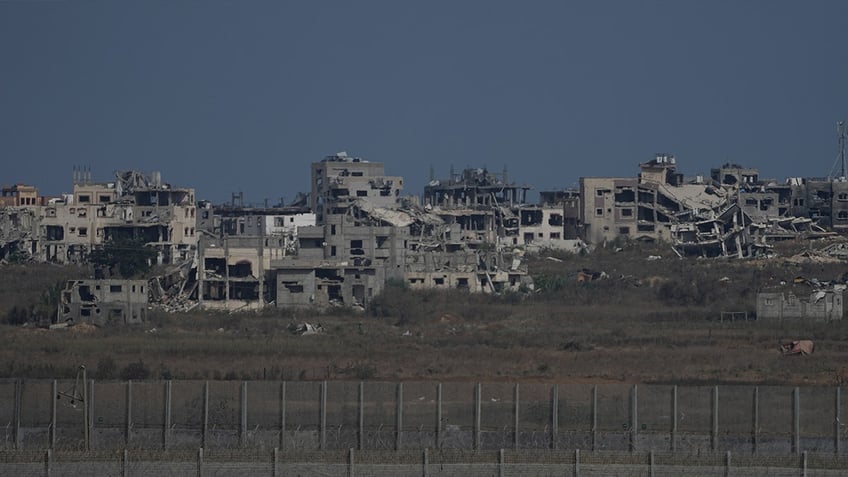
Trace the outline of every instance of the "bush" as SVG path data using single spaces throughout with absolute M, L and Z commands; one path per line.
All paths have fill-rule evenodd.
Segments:
M 13 325 L 21 325 L 25 323 L 29 320 L 30 312 L 24 307 L 20 307 L 16 305 L 10 310 L 6 314 L 4 321 L 6 324 Z
M 96 375 L 97 379 L 104 380 L 111 380 L 117 378 L 117 366 L 115 362 L 112 358 L 107 356 L 98 360 L 95 376 Z
M 121 371 L 121 379 L 126 381 L 131 380 L 145 380 L 149 378 L 151 374 L 150 368 L 146 366 L 143 361 L 140 360 L 129 364 Z

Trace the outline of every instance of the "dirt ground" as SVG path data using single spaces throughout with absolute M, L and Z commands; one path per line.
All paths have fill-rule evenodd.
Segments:
M 832 281 L 848 271 L 845 262 L 796 257 L 810 248 L 806 242 L 782 244 L 774 258 L 760 260 L 680 259 L 668 247 L 632 244 L 602 249 L 581 257 L 549 252 L 526 258 L 536 283 L 536 291 L 495 296 L 433 291 L 416 292 L 392 285 L 364 311 L 337 308 L 328 312 L 270 310 L 260 314 L 154 314 L 144 327 L 71 329 L 54 331 L 11 325 L 0 326 L 0 377 L 73 377 L 77 366 L 84 363 L 97 379 L 145 378 L 244 379 L 289 379 L 547 381 L 566 383 L 744 383 L 810 385 L 836 385 L 848 377 L 848 320 L 824 323 L 721 320 L 723 311 L 745 312 L 753 319 L 757 291 L 772 286 L 804 296 L 811 291 L 808 285 L 792 283 L 797 276 Z M 56 273 L 70 273 L 56 266 L 25 275 L 28 285 L 16 284 L 27 292 L 0 294 L 0 311 L 45 299 L 33 290 L 48 286 Z M 817 344 L 813 356 L 783 357 L 778 350 L 779 341 L 810 338 Z M 293 335 L 286 327 L 301 322 L 321 323 L 324 333 L 306 336 Z M 606 272 L 603 280 L 579 283 L 576 275 L 583 268 Z M 0 278 L 6 291 L 19 269 L 4 265 Z

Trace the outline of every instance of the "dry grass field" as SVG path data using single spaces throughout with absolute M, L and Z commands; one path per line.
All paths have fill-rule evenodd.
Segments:
M 848 361 L 848 320 L 828 323 L 746 321 L 720 321 L 721 311 L 754 311 L 757 290 L 802 276 L 831 281 L 848 270 L 844 263 L 791 263 L 786 258 L 810 246 L 802 242 L 782 244 L 777 257 L 765 260 L 679 259 L 668 247 L 634 244 L 600 249 L 583 257 L 548 252 L 526 258 L 538 287 L 535 292 L 493 296 L 431 291 L 415 292 L 393 285 L 364 312 L 339 308 L 325 312 L 269 310 L 261 314 L 155 313 L 144 327 L 102 328 L 82 326 L 56 331 L 8 324 L 0 326 L 0 377 L 73 377 L 77 366 L 84 363 L 97 379 L 143 378 L 248 379 L 454 380 L 658 383 L 735 383 L 835 385 Z M 0 316 L 7 316 L 14 306 L 37 312 L 50 298 L 43 293 L 58 282 L 86 271 L 46 265 L 7 265 L 0 267 Z M 805 357 L 782 357 L 776 348 L 779 340 L 811 339 L 816 341 L 816 353 Z M 326 331 L 319 335 L 295 336 L 286 329 L 291 322 L 321 323 Z M 606 272 L 608 279 L 578 284 L 577 271 L 584 268 Z M 807 285 L 794 285 L 798 294 L 810 293 Z

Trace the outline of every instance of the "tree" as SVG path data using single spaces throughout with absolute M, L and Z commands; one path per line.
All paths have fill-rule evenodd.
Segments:
M 116 271 L 123 278 L 127 279 L 142 275 L 148 272 L 157 253 L 152 247 L 147 246 L 140 239 L 117 239 L 106 242 L 101 248 L 93 250 L 90 256 L 90 261 L 94 266 L 98 276 L 108 276 L 115 275 Z

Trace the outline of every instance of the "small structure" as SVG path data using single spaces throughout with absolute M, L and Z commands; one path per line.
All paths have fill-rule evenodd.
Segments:
M 808 300 L 803 300 L 791 292 L 785 293 L 781 291 L 760 292 L 757 296 L 757 320 L 774 320 L 781 321 L 789 319 L 798 319 L 824 321 L 841 320 L 843 315 L 843 295 L 842 290 L 826 289 L 811 292 Z
M 62 322 L 85 322 L 97 325 L 141 323 L 146 320 L 148 300 L 147 280 L 132 280 L 104 279 L 102 280 L 76 280 L 68 281 L 61 293 L 57 321 Z

